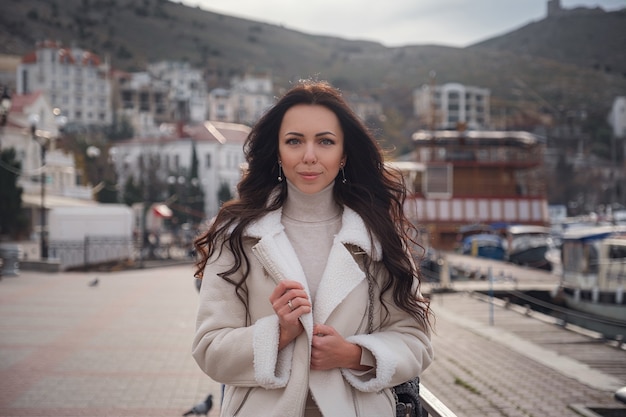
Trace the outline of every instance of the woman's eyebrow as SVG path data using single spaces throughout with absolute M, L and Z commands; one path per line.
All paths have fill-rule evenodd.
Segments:
M 336 136 L 336 134 L 331 131 L 325 131 L 323 132 L 322 132 L 315 134 L 316 137 L 321 136 L 329 135 Z M 300 136 L 304 136 L 304 134 L 298 132 L 290 131 L 284 133 L 285 136 L 290 135 Z

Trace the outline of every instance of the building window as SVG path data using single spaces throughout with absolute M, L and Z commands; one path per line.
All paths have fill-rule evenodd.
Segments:
M 452 195 L 452 164 L 438 164 L 436 165 L 431 165 L 427 166 L 423 180 L 424 184 L 423 185 L 424 192 L 427 197 L 450 198 Z
M 211 168 L 211 154 L 209 153 L 208 152 L 205 156 L 205 167 L 207 168 Z
M 141 92 L 140 95 L 139 100 L 140 98 L 140 103 L 139 108 L 140 106 L 140 111 L 144 111 L 146 112 L 150 111 L 150 96 L 148 92 Z

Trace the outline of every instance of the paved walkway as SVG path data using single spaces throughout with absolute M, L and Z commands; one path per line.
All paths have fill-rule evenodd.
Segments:
M 0 417 L 108 416 L 137 417 L 178 416 L 212 392 L 219 399 L 219 386 L 200 371 L 190 355 L 190 344 L 193 336 L 197 297 L 190 264 L 170 267 L 106 273 L 66 273 L 50 274 L 22 271 L 18 277 L 4 277 L 0 282 Z M 422 382 L 459 417 L 498 416 L 554 417 L 579 416 L 568 406 L 572 404 L 616 406 L 611 389 L 613 383 L 626 385 L 626 379 L 584 367 L 580 358 L 567 361 L 564 369 L 549 364 L 556 357 L 545 344 L 538 345 L 532 338 L 514 332 L 507 321 L 500 319 L 515 312 L 497 312 L 495 330 L 486 324 L 485 304 L 460 294 L 435 295 L 433 306 L 438 316 L 435 337 L 436 361 L 423 375 Z M 87 285 L 97 276 L 100 283 L 94 287 Z M 549 332 L 567 331 L 551 325 Z M 622 356 L 626 364 L 626 352 L 611 348 Z M 216 406 L 209 416 L 218 416 Z M 591 386 L 580 381 L 595 381 Z M 572 373 L 583 373 L 578 379 Z M 560 359 L 569 357 L 565 354 L 559 354 Z
M 461 293 L 433 295 L 432 305 L 437 317 L 437 333 L 433 338 L 436 355 L 435 363 L 422 375 L 422 383 L 459 417 L 493 416 L 514 417 L 573 417 L 582 415 L 574 410 L 583 406 L 591 408 L 621 409 L 622 414 L 610 414 L 614 417 L 626 415 L 626 407 L 615 401 L 613 397 L 615 390 L 626 385 L 626 351 L 607 344 L 592 335 L 565 329 L 555 324 L 554 320 L 536 313 L 529 317 L 523 314 L 520 308 L 508 308 L 495 304 L 492 311 L 489 303 Z
M 212 392 L 219 398 L 219 385 L 207 378 L 199 369 L 191 357 L 190 352 L 194 328 L 197 298 L 191 265 L 148 269 L 99 274 L 91 273 L 69 273 L 47 274 L 22 271 L 18 277 L 4 277 L 0 283 L 0 416 L 93 416 L 152 416 L 178 416 Z M 99 276 L 99 284 L 93 288 L 87 284 Z

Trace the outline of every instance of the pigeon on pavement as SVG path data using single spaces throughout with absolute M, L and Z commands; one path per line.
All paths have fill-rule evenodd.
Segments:
M 209 394 L 204 402 L 194 405 L 190 410 L 183 414 L 183 416 L 198 415 L 204 415 L 206 416 L 211 409 L 213 405 L 212 398 L 212 394 Z
M 91 287 L 93 287 L 97 286 L 99 282 L 99 278 L 97 276 L 96 278 L 91 281 L 90 281 L 88 285 Z

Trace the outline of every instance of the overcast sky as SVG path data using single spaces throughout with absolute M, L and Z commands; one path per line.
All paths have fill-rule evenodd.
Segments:
M 360 39 L 377 41 L 389 47 L 415 44 L 432 44 L 462 47 L 511 31 L 533 21 L 544 19 L 547 11 L 547 0 L 324 0 L 172 0 L 215 12 L 283 26 L 287 28 L 311 34 L 331 35 L 353 40 Z M 589 7 L 601 7 L 608 11 L 626 8 L 626 0 L 561 0 L 562 7 L 568 9 L 580 6 Z

